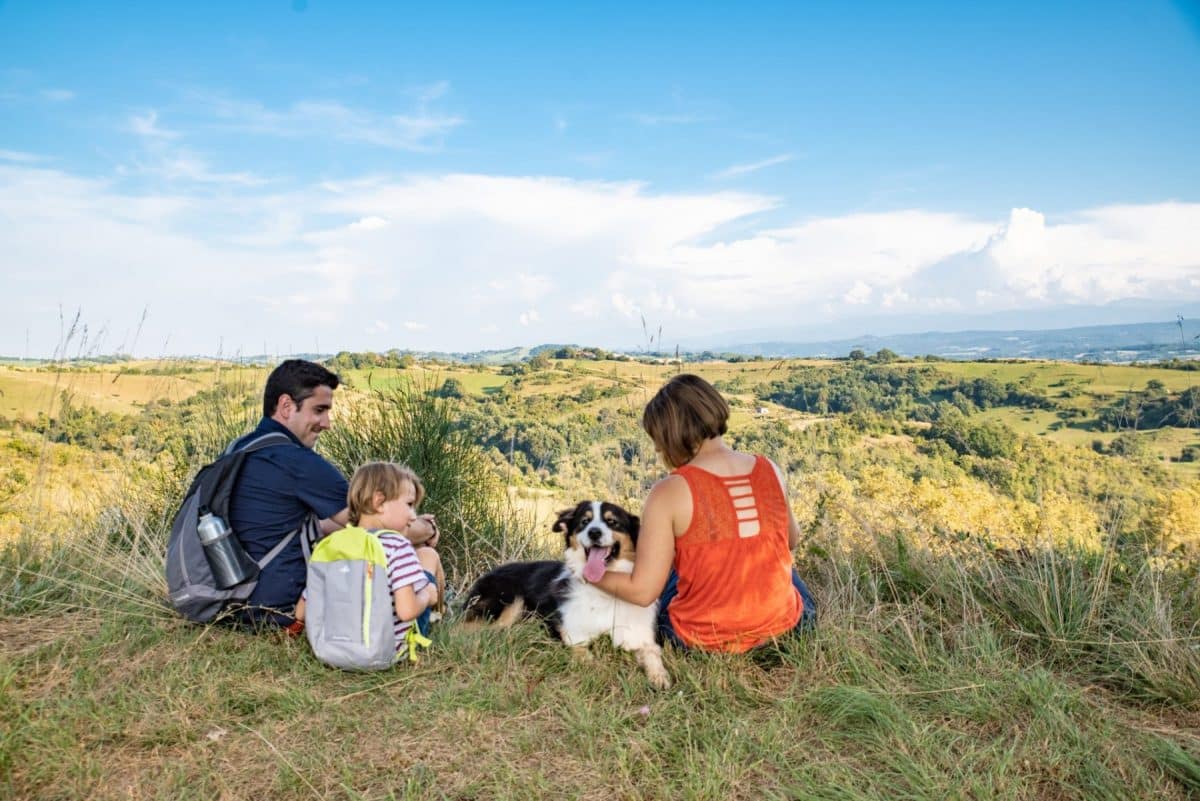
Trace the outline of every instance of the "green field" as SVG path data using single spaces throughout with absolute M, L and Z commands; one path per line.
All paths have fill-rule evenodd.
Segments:
M 222 381 L 245 382 L 249 385 L 260 385 L 267 372 L 263 368 L 187 363 L 175 374 L 147 374 L 139 370 L 168 369 L 160 362 L 133 362 L 121 367 L 74 369 L 0 367 L 0 414 L 15 419 L 33 420 L 40 412 L 51 414 L 65 391 L 74 403 L 91 405 L 101 412 L 132 414 L 152 402 L 165 399 L 175 402 L 184 400 Z
M 467 395 L 482 398 L 519 383 L 518 397 L 554 399 L 576 395 L 588 384 L 601 391 L 616 386 L 625 391 L 618 397 L 597 398 L 584 406 L 596 413 L 602 408 L 638 410 L 663 382 L 682 370 L 695 372 L 712 381 L 743 388 L 725 391 L 733 408 L 735 426 L 782 418 L 801 424 L 807 415 L 760 399 L 755 387 L 783 377 L 794 367 L 837 365 L 833 361 L 797 360 L 692 363 L 576 360 L 552 360 L 550 369 L 523 376 L 504 375 L 501 367 L 477 367 L 457 364 L 419 365 L 406 369 L 346 370 L 342 376 L 352 393 L 412 386 L 430 389 L 453 377 Z M 140 361 L 121 365 L 62 369 L 0 366 L 0 414 L 12 419 L 33 420 L 42 412 L 52 415 L 64 391 L 75 404 L 88 404 L 103 412 L 134 414 L 151 402 L 164 398 L 177 403 L 221 382 L 256 393 L 267 370 L 263 368 L 203 362 Z M 1028 362 L 897 362 L 895 367 L 916 369 L 928 366 L 948 375 L 969 379 L 985 377 L 1043 391 L 1059 408 L 1079 410 L 1080 419 L 1063 421 L 1052 410 L 997 408 L 981 412 L 981 419 L 997 420 L 1024 434 L 1044 436 L 1063 444 L 1088 447 L 1096 440 L 1109 444 L 1116 433 L 1095 430 L 1088 422 L 1098 409 L 1128 392 L 1143 390 L 1149 381 L 1159 381 L 1173 394 L 1200 383 L 1200 373 L 1125 365 L 1095 365 L 1032 361 Z M 1166 429 L 1149 436 L 1165 464 L 1191 475 L 1200 469 L 1196 464 L 1172 462 L 1186 445 L 1196 444 L 1196 436 L 1184 430 Z
M 1026 387 L 1044 388 L 1051 397 L 1063 397 L 1074 390 L 1080 390 L 1094 397 L 1113 397 L 1121 393 L 1142 390 L 1151 379 L 1161 381 L 1170 392 L 1178 392 L 1200 383 L 1200 372 L 1125 365 L 1085 365 L 1063 362 L 1036 362 L 1007 363 L 977 362 L 936 362 L 933 366 L 942 371 L 967 378 L 990 377 L 1003 383 L 1014 382 Z

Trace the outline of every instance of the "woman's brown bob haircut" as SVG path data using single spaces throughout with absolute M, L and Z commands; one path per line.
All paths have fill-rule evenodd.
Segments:
M 673 378 L 661 388 L 645 407 L 642 425 L 657 447 L 668 467 L 674 469 L 690 462 L 704 441 L 725 434 L 730 411 L 728 404 L 716 389 L 704 379 L 692 374 L 682 374 Z
M 349 522 L 357 526 L 363 514 L 375 514 L 379 511 L 374 504 L 374 497 L 376 492 L 382 493 L 384 500 L 392 500 L 400 497 L 406 485 L 411 484 L 415 491 L 417 506 L 423 500 L 425 492 L 419 477 L 406 465 L 388 462 L 370 462 L 362 465 L 354 473 L 349 484 L 347 503 Z

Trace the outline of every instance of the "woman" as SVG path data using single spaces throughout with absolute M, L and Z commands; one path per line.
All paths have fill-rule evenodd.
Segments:
M 792 567 L 792 553 L 800 532 L 786 499 L 785 481 L 778 467 L 764 457 L 736 451 L 724 442 L 730 408 L 717 390 L 699 376 L 684 374 L 671 379 L 646 406 L 642 423 L 671 474 L 654 485 L 644 505 L 634 570 L 630 574 L 607 573 L 594 584 L 622 599 L 643 606 L 660 599 L 659 626 L 665 640 L 684 647 L 716 651 L 743 652 L 815 623 L 815 609 L 809 592 Z

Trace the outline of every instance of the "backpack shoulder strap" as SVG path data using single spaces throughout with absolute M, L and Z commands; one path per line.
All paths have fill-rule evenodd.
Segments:
M 303 531 L 303 525 L 301 527 L 294 529 L 260 559 L 257 562 L 259 569 L 263 569 L 281 553 L 293 539 Z
M 281 432 L 275 431 L 266 433 L 257 437 L 250 435 L 235 439 L 223 452 L 223 456 L 238 452 L 250 453 L 270 446 L 286 444 L 294 444 L 288 436 Z
M 248 435 L 233 441 L 218 460 L 197 475 L 197 485 L 203 505 L 207 505 L 213 512 L 228 520 L 228 505 L 236 483 L 240 475 L 243 462 L 250 453 L 277 445 L 294 444 L 290 438 L 281 432 L 270 432 L 262 435 Z

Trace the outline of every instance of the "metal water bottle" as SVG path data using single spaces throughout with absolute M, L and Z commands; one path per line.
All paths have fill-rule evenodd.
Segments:
M 247 555 L 239 542 L 224 520 L 205 507 L 200 509 L 200 517 L 197 529 L 204 552 L 213 574 L 216 589 L 228 589 L 255 578 L 259 570 L 258 565 Z

